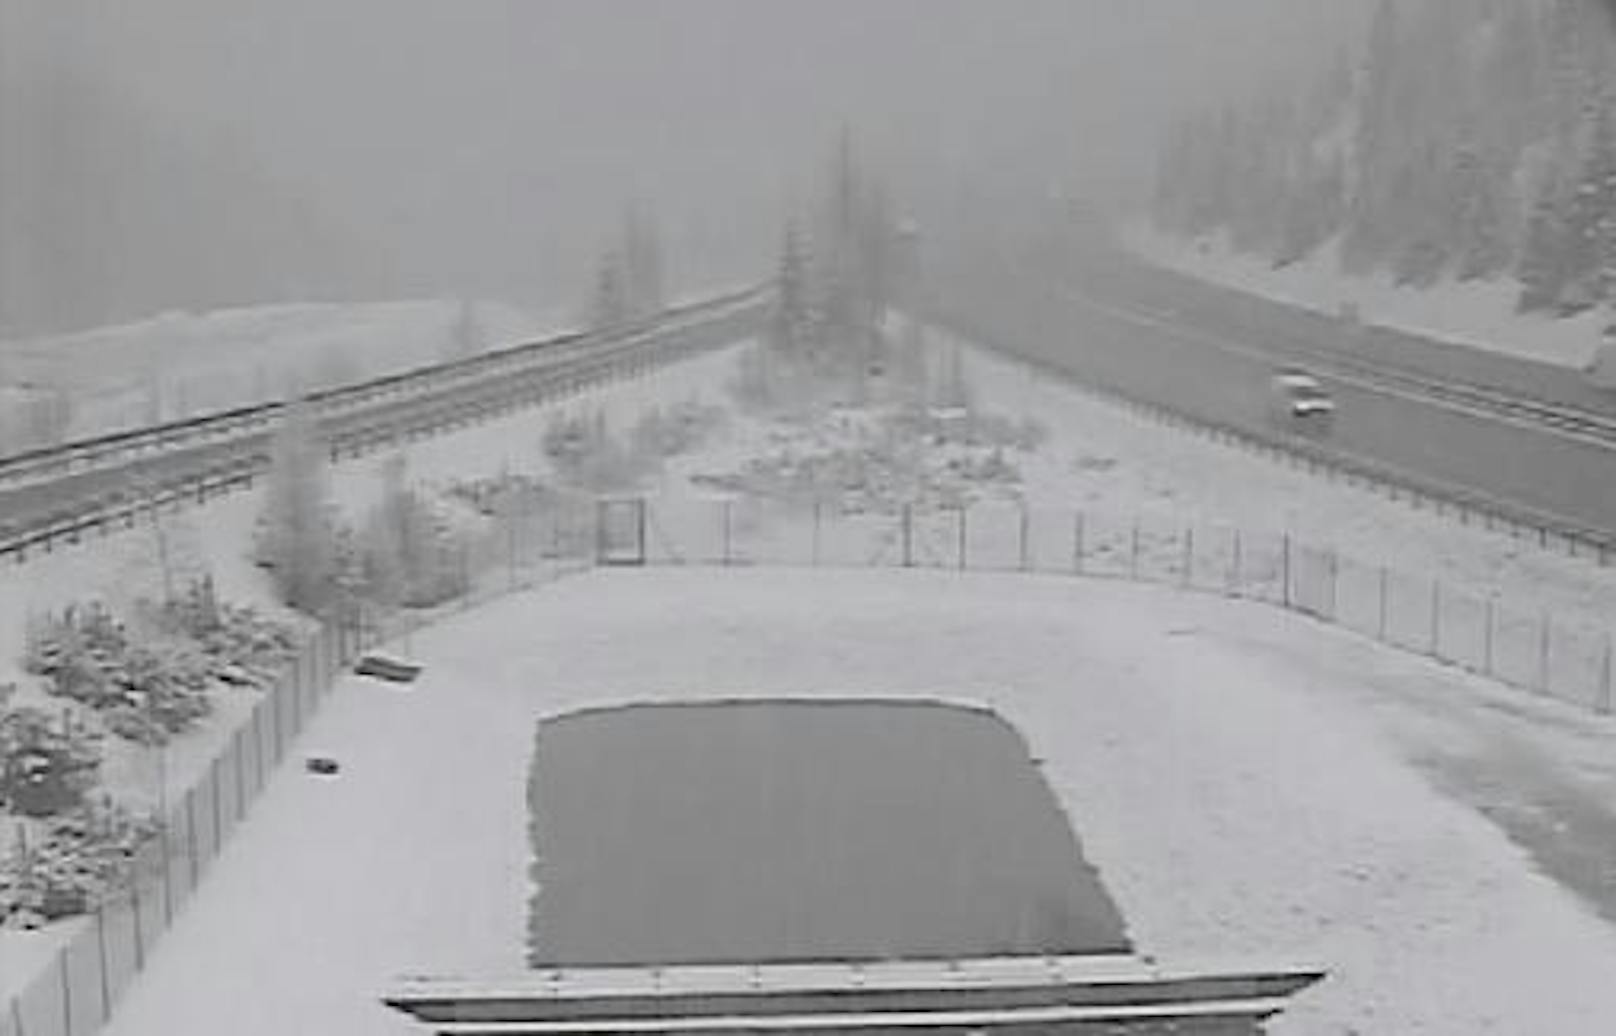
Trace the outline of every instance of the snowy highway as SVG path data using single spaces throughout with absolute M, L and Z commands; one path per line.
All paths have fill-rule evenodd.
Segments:
M 1117 287 L 1117 272 L 1097 277 L 1087 262 L 1059 275 L 979 262 L 938 277 L 938 317 L 1003 350 L 1059 369 L 1085 382 L 1166 407 L 1189 417 L 1270 439 L 1280 437 L 1268 418 L 1268 380 L 1277 368 L 1318 356 L 1317 343 L 1297 344 L 1295 313 L 1278 306 L 1246 300 L 1209 307 L 1212 290 L 1186 292 L 1181 308 L 1171 308 L 1159 298 L 1143 309 L 1140 299 L 1159 289 L 1151 272 L 1124 277 L 1128 290 Z M 1347 360 L 1352 372 L 1333 375 L 1329 366 L 1317 367 L 1338 405 L 1333 432 L 1322 448 L 1427 480 L 1435 494 L 1449 487 L 1496 502 L 1511 516 L 1594 538 L 1616 528 L 1616 449 L 1582 426 L 1576 430 L 1507 408 L 1428 391 L 1404 368 L 1371 375 L 1379 362 L 1367 357 Z M 1525 362 L 1489 356 L 1477 362 L 1488 377 Z M 1551 375 L 1573 385 L 1572 374 L 1560 370 Z
M 622 343 L 609 340 L 591 348 L 511 370 L 503 366 L 480 376 L 454 378 L 405 394 L 381 394 L 323 417 L 323 430 L 335 455 L 366 452 L 573 391 L 580 386 L 705 349 L 726 345 L 743 336 L 757 318 L 756 302 L 724 297 L 713 312 L 690 313 L 654 334 L 634 336 Z M 0 551 L 48 550 L 55 539 L 77 540 L 80 525 L 126 518 L 126 512 L 152 494 L 198 494 L 225 481 L 243 479 L 267 467 L 270 431 L 261 429 L 222 436 L 210 433 L 204 421 L 190 438 L 177 439 L 164 449 L 112 458 L 110 463 L 76 471 L 66 466 L 58 476 L 0 489 Z

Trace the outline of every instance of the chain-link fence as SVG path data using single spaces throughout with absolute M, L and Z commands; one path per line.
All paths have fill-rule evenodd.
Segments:
M 884 512 L 849 512 L 830 503 L 798 505 L 739 498 L 702 500 L 655 498 L 643 501 L 648 560 L 654 563 L 739 565 L 774 564 L 837 567 L 902 567 L 980 571 L 1056 573 L 1157 583 L 1267 602 L 1520 688 L 1609 714 L 1613 708 L 1612 631 L 1594 618 L 1530 607 L 1431 577 L 1364 562 L 1328 547 L 1283 534 L 1149 517 L 999 504 L 944 511 L 902 507 Z
M 438 606 L 382 612 L 363 610 L 353 623 L 326 624 L 311 636 L 210 762 L 199 779 L 162 812 L 159 836 L 145 843 L 135 856 L 129 886 L 104 897 L 90 914 L 54 924 L 31 937 L 52 941 L 56 948 L 36 977 L 0 1007 L 0 1036 L 84 1036 L 98 1031 L 109 1017 L 119 997 L 150 958 L 159 939 L 184 906 L 212 863 L 344 670 L 371 646 L 403 639 L 418 628 L 517 590 L 525 590 L 590 566 L 596 557 L 595 504 L 587 498 L 565 498 L 506 508 L 476 534 L 466 537 L 460 560 L 465 592 Z
M 1044 573 L 1147 582 L 1269 603 L 1501 681 L 1606 713 L 1612 712 L 1611 633 L 1599 624 L 1503 601 L 1436 580 L 1364 562 L 1291 536 L 1176 520 L 1002 504 L 943 511 L 904 507 L 888 512 L 850 512 L 832 504 L 798 505 L 743 498 L 624 498 L 602 501 L 580 495 L 531 500 L 517 497 L 488 512 L 481 528 L 461 540 L 461 593 L 437 606 L 359 615 L 359 622 L 322 627 L 229 738 L 198 780 L 162 817 L 162 834 L 140 849 L 130 887 L 106 899 L 89 915 L 52 927 L 59 946 L 48 964 L 0 1013 L 0 1036 L 80 1036 L 97 1031 L 284 757 L 343 669 L 363 651 L 470 608 L 599 564 L 776 565 Z

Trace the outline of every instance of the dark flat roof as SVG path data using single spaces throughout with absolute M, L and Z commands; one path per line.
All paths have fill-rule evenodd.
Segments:
M 836 701 L 747 701 L 633 706 L 576 713 L 541 723 L 531 789 L 539 889 L 530 918 L 533 966 L 763 962 L 1126 952 L 1129 948 L 1119 914 L 1080 850 L 1063 812 L 1016 731 L 992 713 L 957 706 L 911 702 L 840 700 Z

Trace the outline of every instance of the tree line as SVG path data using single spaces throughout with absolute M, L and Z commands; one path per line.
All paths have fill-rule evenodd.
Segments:
M 1278 269 L 1333 248 L 1346 273 L 1386 275 L 1398 284 L 1424 288 L 1444 280 L 1514 280 L 1521 310 L 1570 315 L 1616 300 L 1616 34 L 1603 4 L 1585 0 L 1382 0 L 1358 49 L 1342 52 L 1308 82 L 1271 88 L 1254 100 L 1195 112 L 1174 125 L 1162 147 L 1152 206 L 1153 221 L 1162 231 L 1189 239 L 1221 234 L 1234 250 L 1268 259 Z

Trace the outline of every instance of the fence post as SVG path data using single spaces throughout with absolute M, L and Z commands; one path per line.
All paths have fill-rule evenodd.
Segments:
M 1237 527 L 1233 529 L 1231 562 L 1230 566 L 1229 591 L 1231 596 L 1239 596 L 1240 590 L 1242 563 L 1243 541 L 1241 530 Z
M 1282 602 L 1284 607 L 1288 609 L 1292 607 L 1291 576 L 1291 537 L 1288 531 L 1282 535 Z
M 723 553 L 722 563 L 726 566 L 731 564 L 732 556 L 731 552 L 732 520 L 732 500 L 726 498 L 722 503 L 722 519 Z
M 70 1036 L 74 1032 L 71 985 L 67 961 L 67 947 L 63 946 L 58 952 L 57 958 L 62 1000 L 64 1025 L 63 1030 L 64 1036 Z
M 236 823 L 244 819 L 246 806 L 245 783 L 244 751 L 245 739 L 243 735 L 243 728 L 238 728 L 234 738 L 232 751 L 236 776 L 235 784 L 236 790 Z
M 137 866 L 135 878 L 130 884 L 132 910 L 135 971 L 138 972 L 144 969 L 144 925 L 140 893 L 141 881 Z
M 1540 621 L 1539 670 L 1539 688 L 1542 693 L 1548 694 L 1550 689 L 1550 663 L 1552 626 L 1550 612 L 1543 610 Z
M 1078 510 L 1074 513 L 1073 534 L 1073 570 L 1074 574 L 1082 575 L 1084 568 L 1084 511 Z
M 194 805 L 195 787 L 187 791 L 184 802 L 187 827 L 187 840 L 190 869 L 190 886 L 193 895 L 199 878 L 199 863 L 196 830 L 196 815 Z
M 1607 715 L 1611 713 L 1613 707 L 1612 694 L 1612 654 L 1613 650 L 1612 635 L 1607 627 L 1604 636 L 1601 658 L 1600 685 L 1600 699 L 1596 711 Z
M 1379 567 L 1378 576 L 1378 615 L 1377 622 L 1378 640 L 1384 643 L 1388 640 L 1389 576 L 1387 566 L 1383 564 Z
M 1139 576 L 1140 546 L 1140 527 L 1138 518 L 1135 518 L 1131 531 L 1130 566 L 1130 581 L 1138 581 Z
M 1484 673 L 1489 676 L 1493 676 L 1494 666 L 1494 642 L 1496 619 L 1495 615 L 1496 603 L 1495 598 L 1489 596 L 1485 602 L 1484 615 Z
M 1030 568 L 1029 513 L 1023 501 L 1019 515 L 1018 538 L 1018 562 L 1020 571 L 1027 572 Z
M 962 504 L 958 511 L 957 564 L 957 568 L 962 571 L 967 568 L 967 507 Z
M 160 831 L 162 850 L 162 885 L 164 916 L 164 929 L 172 924 L 174 915 L 171 875 L 172 865 L 172 856 L 170 842 L 171 829 L 169 823 L 169 818 L 166 814 L 161 818 Z
M 1429 620 L 1430 626 L 1429 649 L 1430 656 L 1437 659 L 1441 659 L 1440 648 L 1441 582 L 1439 578 L 1433 577 L 1431 581 L 1430 615 Z
M 27 1036 L 24 1029 L 20 1003 L 20 994 L 13 996 L 10 1000 L 10 1013 L 14 1030 L 17 1036 Z
M 98 968 L 99 986 L 102 1008 L 101 1022 L 110 1021 L 112 1005 L 108 969 L 108 956 L 105 925 L 105 905 L 100 905 L 96 911 L 96 929 L 98 956 Z
M 214 840 L 213 838 L 212 855 L 216 857 L 222 848 L 223 833 L 222 828 L 221 798 L 219 773 L 220 769 L 220 757 L 216 756 L 210 764 L 209 770 Z
M 1194 526 L 1186 526 L 1184 534 L 1184 540 L 1181 577 L 1181 585 L 1186 588 L 1191 586 L 1193 579 L 1194 547 Z
M 913 515 L 912 504 L 906 503 L 901 507 L 902 566 L 906 568 L 913 567 Z
M 822 501 L 815 499 L 813 506 L 813 518 L 811 548 L 811 565 L 816 568 L 820 565 L 821 545 Z

